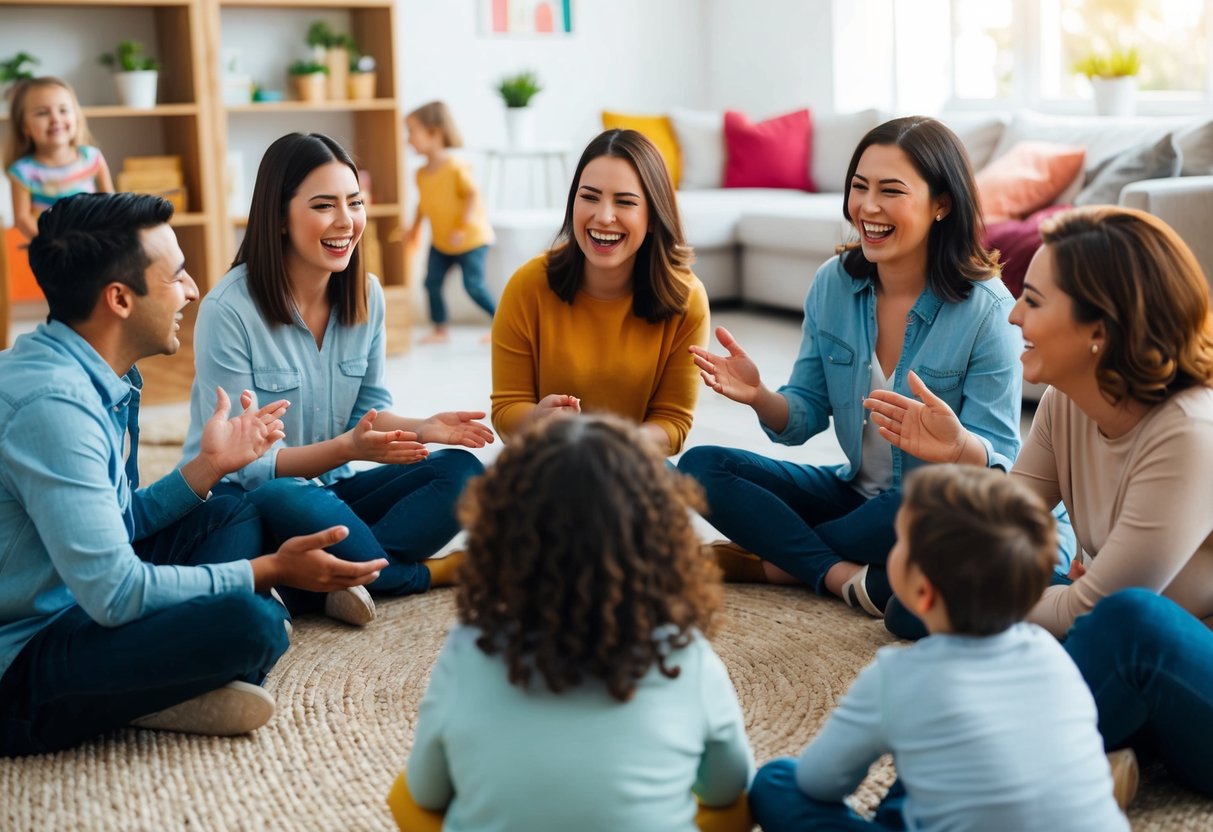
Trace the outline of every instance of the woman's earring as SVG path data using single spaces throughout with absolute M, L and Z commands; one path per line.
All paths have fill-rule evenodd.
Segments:
M 1098 344 L 1094 343 L 1091 346 L 1090 350 L 1092 354 L 1098 354 L 1099 350 Z
M 934 217 L 936 222 L 940 222 L 942 219 L 942 214 L 938 214 Z

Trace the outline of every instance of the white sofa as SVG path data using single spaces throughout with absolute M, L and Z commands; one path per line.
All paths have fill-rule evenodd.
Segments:
M 687 238 L 696 250 L 695 270 L 714 302 L 739 301 L 799 311 L 814 273 L 853 233 L 842 212 L 843 182 L 851 154 L 865 133 L 888 117 L 876 110 L 814 118 L 811 170 L 818 194 L 792 190 L 701 188 L 679 190 L 678 199 Z M 1030 140 L 1082 145 L 1086 150 L 1085 169 L 1055 202 L 1070 203 L 1081 188 L 1086 173 L 1120 152 L 1155 141 L 1168 133 L 1187 137 L 1186 169 L 1208 169 L 1209 174 L 1137 181 L 1125 186 L 1119 203 L 1149 211 L 1172 225 L 1194 251 L 1213 284 L 1213 124 L 1207 118 L 1106 118 L 1047 115 L 1025 111 L 1008 116 L 989 113 L 952 113 L 941 117 L 964 142 L 976 171 L 1020 142 Z M 499 241 L 490 254 L 488 274 L 491 289 L 497 294 L 517 266 L 549 245 L 562 219 L 561 209 L 502 212 L 492 217 Z M 473 308 L 451 290 L 454 313 Z

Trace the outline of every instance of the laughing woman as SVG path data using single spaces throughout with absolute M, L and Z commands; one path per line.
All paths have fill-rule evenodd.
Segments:
M 447 411 L 422 420 L 395 415 L 384 381 L 384 294 L 377 280 L 364 272 L 358 247 L 367 219 L 354 162 L 341 146 L 325 135 L 294 133 L 280 138 L 268 148 L 257 173 L 247 231 L 232 268 L 200 305 L 195 336 L 196 373 L 191 396 L 191 423 L 185 458 L 197 448 L 211 392 L 219 385 L 237 400 L 242 390 L 254 391 L 261 399 L 286 398 L 291 405 L 283 419 L 286 437 L 260 459 L 228 477 L 214 490 L 251 495 L 274 535 L 283 538 L 336 525 L 348 526 L 350 535 L 330 551 L 351 562 L 387 558 L 390 564 L 369 589 L 388 596 L 421 592 L 447 579 L 450 562 L 431 570 L 425 562 L 459 530 L 453 509 L 466 481 L 484 470 L 479 461 L 465 450 L 427 451 L 427 442 L 480 448 L 494 439 L 491 430 L 476 421 L 484 413 Z M 328 598 L 289 596 L 293 610 L 323 605 L 329 615 L 360 625 L 375 617 L 369 594 L 334 593 Z M 356 471 L 350 462 L 384 463 Z
M 1096 205 L 1058 215 L 1041 227 L 1043 244 L 1029 265 L 1023 293 L 1010 316 L 1029 344 L 1022 357 L 1024 378 L 1050 386 L 1041 400 L 1027 442 L 1011 473 L 1049 502 L 1064 501 L 1087 559 L 1071 570 L 1072 583 L 1050 586 L 1027 618 L 1060 637 L 1095 695 L 1101 732 L 1108 749 L 1129 746 L 1161 759 L 1176 780 L 1213 796 L 1213 519 L 1207 489 L 1213 469 L 1213 333 L 1208 286 L 1194 256 L 1172 229 L 1148 213 Z M 881 391 L 866 402 L 885 439 L 925 459 L 978 462 L 973 439 L 945 403 L 927 392 L 920 400 Z
M 559 412 L 608 411 L 640 423 L 643 433 L 666 457 L 679 452 L 690 429 L 698 388 L 697 370 L 687 354 L 689 347 L 706 343 L 709 307 L 703 286 L 689 269 L 693 255 L 685 240 L 669 175 L 657 149 L 636 130 L 609 130 L 596 137 L 582 153 L 568 196 L 565 218 L 554 248 L 523 265 L 507 283 L 493 326 L 492 377 L 492 416 L 494 426 L 506 441 L 531 422 Z
M 681 458 L 678 468 L 704 485 L 709 507 L 708 520 L 747 552 L 727 544 L 715 547 L 727 579 L 801 582 L 879 617 L 892 594 L 883 565 L 892 546 L 903 477 L 922 461 L 889 445 L 866 418 L 859 402 L 873 389 L 908 390 L 923 382 L 952 405 L 973 435 L 974 453 L 984 465 L 1007 469 L 1018 451 L 1021 383 L 1017 362 L 1021 339 L 1005 319 L 1014 299 L 998 277 L 997 261 L 980 244 L 981 222 L 970 165 L 959 139 L 936 119 L 907 116 L 871 129 L 854 151 L 847 174 L 843 215 L 859 235 L 859 245 L 826 262 L 817 272 L 806 299 L 803 339 L 789 382 L 774 392 L 763 384 L 755 364 L 726 329 L 716 330 L 725 355 L 693 350 L 705 384 L 726 397 L 751 407 L 771 441 L 797 446 L 832 425 L 848 461 L 840 466 L 821 467 L 776 460 L 751 452 L 715 446 L 694 447 Z

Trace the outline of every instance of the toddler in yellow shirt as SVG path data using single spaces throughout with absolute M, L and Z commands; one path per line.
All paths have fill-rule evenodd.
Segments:
M 448 149 L 462 146 L 462 139 L 446 104 L 436 100 L 409 112 L 405 120 L 409 144 L 417 153 L 426 157 L 428 163 L 416 173 L 419 201 L 415 220 L 405 236 L 409 249 L 416 245 L 423 221 L 428 219 L 431 227 L 431 243 L 424 286 L 428 295 L 433 331 L 422 339 L 422 344 L 448 341 L 447 311 L 442 292 L 446 274 L 455 264 L 461 268 L 464 287 L 471 299 L 492 317 L 497 309 L 485 282 L 485 266 L 488 249 L 494 238 L 483 201 L 466 162 L 451 155 Z

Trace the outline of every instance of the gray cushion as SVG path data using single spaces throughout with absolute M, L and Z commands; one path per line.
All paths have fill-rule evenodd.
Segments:
M 1122 152 L 1104 161 L 1089 173 L 1085 186 L 1074 199 L 1074 205 L 1117 204 L 1124 186 L 1136 181 L 1177 176 L 1182 166 L 1181 154 L 1175 144 L 1173 134 L 1169 133 L 1155 142 L 1138 146 Z
M 1208 121 L 1175 132 L 1175 141 L 1182 154 L 1182 176 L 1213 175 L 1213 121 Z

